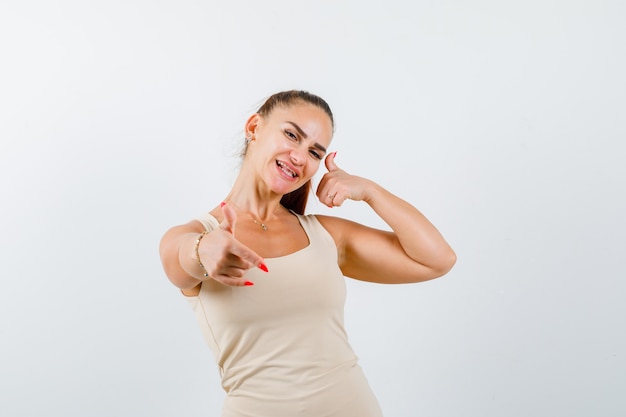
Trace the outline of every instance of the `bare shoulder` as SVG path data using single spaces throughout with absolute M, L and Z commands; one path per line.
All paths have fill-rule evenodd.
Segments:
M 364 225 L 354 221 L 345 218 L 315 214 L 315 216 L 322 225 L 331 233 L 336 232 L 340 233 L 351 232 L 360 229 L 371 229 Z
M 333 238 L 338 246 L 340 246 L 346 242 L 347 238 L 352 234 L 368 228 L 365 226 L 356 222 L 343 218 L 316 214 L 315 216 L 322 225 L 329 233 Z
M 346 222 L 350 222 L 347 220 L 342 218 L 330 216 L 316 214 L 314 215 L 317 219 L 328 232 L 334 237 L 336 233 L 341 233 L 344 227 L 346 227 Z
M 201 233 L 204 231 L 204 227 L 200 221 L 196 220 L 192 220 L 184 224 L 174 226 L 167 230 L 162 239 L 166 241 L 177 238 L 178 236 L 183 235 L 189 233 Z
M 323 226 L 328 229 L 330 226 L 335 225 L 339 225 L 345 221 L 347 220 L 340 218 L 336 217 L 317 214 L 316 214 L 314 215 Z

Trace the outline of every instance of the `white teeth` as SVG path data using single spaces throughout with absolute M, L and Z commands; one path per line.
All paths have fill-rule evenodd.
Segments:
M 296 177 L 297 175 L 297 174 L 288 168 L 283 162 L 279 161 L 277 161 L 277 163 L 281 169 L 293 177 Z

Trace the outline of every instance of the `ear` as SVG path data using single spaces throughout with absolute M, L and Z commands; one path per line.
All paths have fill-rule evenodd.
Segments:
M 255 135 L 261 121 L 261 117 L 258 113 L 254 113 L 254 114 L 250 116 L 246 122 L 245 127 L 245 136 L 250 139 L 254 141 L 254 135 Z

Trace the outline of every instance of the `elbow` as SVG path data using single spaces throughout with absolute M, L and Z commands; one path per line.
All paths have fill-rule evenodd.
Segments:
M 438 271 L 441 274 L 438 276 L 442 276 L 448 273 L 456 263 L 457 259 L 456 253 L 451 249 L 450 248 L 448 252 L 446 255 L 442 260 L 440 265 Z
M 455 253 L 451 248 L 444 264 L 443 272 L 442 276 L 449 272 L 456 263 L 457 259 L 456 253 Z
M 159 253 L 162 267 L 166 276 L 171 283 L 178 288 L 183 290 L 195 287 L 200 282 L 189 275 L 184 269 L 180 261 L 180 236 L 173 233 L 171 228 L 162 238 L 159 245 Z
M 188 290 L 197 287 L 201 282 L 201 281 L 191 276 L 181 267 L 176 258 L 172 257 L 169 259 L 162 259 L 162 265 L 166 276 L 172 285 L 182 290 Z
M 456 253 L 451 249 L 449 249 L 446 254 L 441 256 L 435 264 L 431 265 L 430 269 L 432 274 L 430 279 L 433 279 L 441 277 L 447 274 L 453 267 L 456 263 L 457 259 Z
M 415 263 L 419 267 L 400 278 L 392 282 L 405 284 L 412 283 L 416 283 L 433 280 L 441 277 L 447 274 L 455 264 L 457 259 L 456 254 L 451 250 L 443 256 L 443 254 L 436 259 L 432 259 L 428 264 L 423 264 Z

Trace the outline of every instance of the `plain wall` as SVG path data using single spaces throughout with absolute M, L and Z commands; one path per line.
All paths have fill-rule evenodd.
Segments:
M 236 175 L 244 120 L 266 96 L 283 89 L 302 88 L 325 97 L 336 115 L 337 129 L 330 151 L 338 151 L 336 164 L 352 173 L 373 179 L 418 207 L 434 222 L 458 253 L 458 263 L 446 277 L 422 284 L 386 286 L 349 281 L 346 324 L 351 342 L 387 417 L 438 416 L 614 416 L 626 414 L 626 312 L 625 221 L 626 7 L 622 1 L 295 1 L 0 1 L 0 416 L 219 416 L 222 396 L 217 371 L 187 302 L 167 280 L 158 261 L 158 241 L 167 228 L 185 222 L 220 203 Z M 315 200 L 308 211 L 351 218 L 376 227 L 386 227 L 363 203 L 350 202 L 331 211 Z

